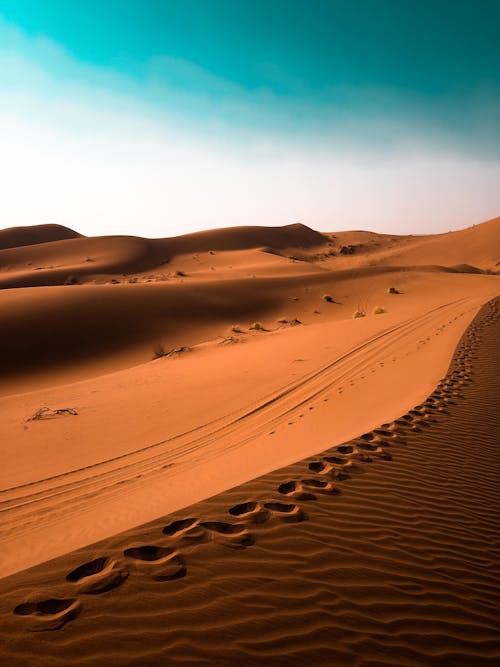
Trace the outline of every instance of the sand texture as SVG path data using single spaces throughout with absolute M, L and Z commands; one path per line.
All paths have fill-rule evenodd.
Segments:
M 0 255 L 1 376 L 0 381 L 0 568 L 1 663 L 11 665 L 292 665 L 496 665 L 500 659 L 500 464 L 497 457 L 500 320 L 497 260 L 499 218 L 460 232 L 429 237 L 394 237 L 356 231 L 322 235 L 298 224 L 282 228 L 236 228 L 155 241 L 130 237 L 84 238 L 63 228 L 6 234 Z

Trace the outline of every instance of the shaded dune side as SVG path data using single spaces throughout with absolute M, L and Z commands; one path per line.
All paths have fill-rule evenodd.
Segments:
M 353 279 L 351 268 L 314 274 L 243 279 L 124 285 L 53 286 L 36 289 L 0 290 L 0 364 L 3 380 L 59 368 L 71 368 L 90 361 L 102 362 L 102 372 L 145 362 L 152 358 L 155 346 L 160 342 L 168 347 L 192 346 L 219 336 L 233 324 L 263 320 L 272 314 L 281 315 L 280 309 L 297 316 L 321 303 L 323 290 L 339 291 L 339 281 Z M 435 273 L 455 273 L 449 269 L 434 266 L 418 267 L 360 267 L 355 274 L 357 279 L 367 279 L 404 272 L 423 271 Z M 291 299 L 299 290 L 302 296 L 299 305 Z M 120 354 L 127 355 L 127 359 L 113 365 Z
M 75 231 L 64 226 L 55 224 L 47 224 L 43 225 L 16 227 L 0 230 L 0 250 L 22 246 L 28 246 L 66 239 L 80 238 L 82 235 Z
M 62 235 L 49 243 L 50 238 L 40 232 L 40 237 L 46 239 L 37 246 L 21 247 L 5 246 L 5 250 L 0 249 L 0 287 L 5 288 L 52 285 L 63 285 L 70 278 L 74 280 L 83 279 L 90 276 L 132 274 L 163 267 L 178 255 L 238 250 L 247 250 L 264 247 L 279 251 L 289 248 L 309 248 L 321 246 L 329 242 L 327 237 L 303 225 L 298 224 L 279 227 L 237 227 L 205 231 L 166 239 L 152 239 L 124 236 L 83 237 L 77 238 Z M 4 230 L 1 234 L 7 234 L 12 230 Z
M 59 285 L 97 275 L 114 275 L 146 270 L 151 266 L 160 263 L 161 249 L 154 245 L 153 241 L 136 237 L 111 237 L 105 237 L 64 239 L 25 247 L 18 247 L 0 251 L 0 288 L 8 288 L 38 286 Z
M 70 654 L 72 664 L 157 665 L 288 665 L 298 661 L 306 665 L 417 666 L 479 667 L 498 664 L 500 653 L 500 511 L 498 442 L 500 303 L 497 299 L 484 306 L 459 343 L 448 373 L 428 399 L 397 420 L 320 454 L 262 477 L 172 515 L 5 579 L 0 585 L 0 603 L 5 659 L 12 665 L 65 665 Z
M 72 289 L 61 287 L 42 288 L 44 293 L 39 290 L 6 293 L 0 303 L 0 315 L 2 322 L 0 333 L 0 360 L 3 378 L 74 364 L 91 359 L 107 358 L 137 345 L 150 343 L 150 359 L 153 359 L 153 341 L 167 341 L 173 346 L 185 346 L 205 340 L 240 319 L 249 320 L 264 315 L 272 308 L 276 308 L 281 298 L 279 291 L 255 289 L 255 283 L 238 281 L 231 284 L 227 282 L 205 284 L 169 286 L 155 285 L 134 285 L 116 289 L 112 286 L 93 286 Z

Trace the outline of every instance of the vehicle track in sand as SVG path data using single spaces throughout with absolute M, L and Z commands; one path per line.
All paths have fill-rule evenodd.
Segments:
M 135 490 L 154 480 L 168 478 L 190 468 L 195 469 L 206 457 L 223 459 L 225 453 L 243 447 L 257 438 L 265 436 L 278 426 L 297 418 L 305 408 L 313 409 L 317 403 L 327 400 L 333 405 L 336 392 L 349 390 L 349 383 L 361 381 L 364 374 L 374 373 L 385 364 L 394 363 L 412 350 L 432 343 L 433 337 L 438 335 L 455 320 L 478 308 L 481 304 L 479 299 L 470 297 L 452 301 L 390 327 L 368 338 L 325 365 L 299 377 L 255 403 L 184 433 L 178 434 L 117 457 L 51 477 L 0 491 L 0 542 L 28 533 L 35 527 L 56 525 L 64 516 L 82 514 L 123 493 L 123 485 L 127 484 L 127 495 L 129 499 Z M 228 479 L 228 488 L 233 485 Z

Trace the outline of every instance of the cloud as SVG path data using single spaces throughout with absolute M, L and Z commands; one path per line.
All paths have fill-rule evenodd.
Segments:
M 270 85 L 250 90 L 239 84 L 216 75 L 194 63 L 175 57 L 157 56 L 142 62 L 128 62 L 127 73 L 108 67 L 99 67 L 78 61 L 59 45 L 42 36 L 31 37 L 0 19 L 0 83 L 5 91 L 35 93 L 43 99 L 72 100 L 83 105 L 114 109 L 118 113 L 134 113 L 194 134 L 220 142 L 294 144 L 318 153 L 331 151 L 381 155 L 416 149 L 488 159 L 500 159 L 500 86 L 484 80 L 472 93 L 457 89 L 443 93 L 424 93 L 387 85 L 329 85 L 313 88 L 272 64 L 260 63 L 259 68 L 266 72 L 266 80 L 278 83 L 276 90 Z
M 500 164 L 496 157 L 496 138 L 488 129 L 496 116 L 495 93 L 484 93 L 492 104 L 480 101 L 470 109 L 485 137 L 475 145 L 471 136 L 457 144 L 452 137 L 461 121 L 451 122 L 447 131 L 435 128 L 420 110 L 426 105 L 411 92 L 403 99 L 390 90 L 340 88 L 324 91 L 326 103 L 318 106 L 313 99 L 281 97 L 270 90 L 249 91 L 187 62 L 171 58 L 152 59 L 131 76 L 78 62 L 56 44 L 42 37 L 29 38 L 17 29 L 4 24 L 0 26 L 0 177 L 4 194 L 0 201 L 1 226 L 57 222 L 90 234 L 138 234 L 148 236 L 168 236 L 204 228 L 242 224 L 283 224 L 300 221 L 318 229 L 366 228 L 393 233 L 440 231 L 468 225 L 496 215 L 500 210 Z

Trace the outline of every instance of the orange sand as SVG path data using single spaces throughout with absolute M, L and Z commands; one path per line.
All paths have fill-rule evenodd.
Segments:
M 4 443 L 0 471 L 1 573 L 6 576 L 187 507 L 342 443 L 394 419 L 424 401 L 445 373 L 459 340 L 483 304 L 498 294 L 499 218 L 460 232 L 424 237 L 399 237 L 347 231 L 324 236 L 300 225 L 277 228 L 235 228 L 160 240 L 121 237 L 83 238 L 64 228 L 40 229 L 37 235 L 22 229 L 0 232 L 0 365 L 0 441 Z M 122 570 L 105 561 L 106 576 L 118 585 Z M 164 664 L 145 659 L 139 664 Z

